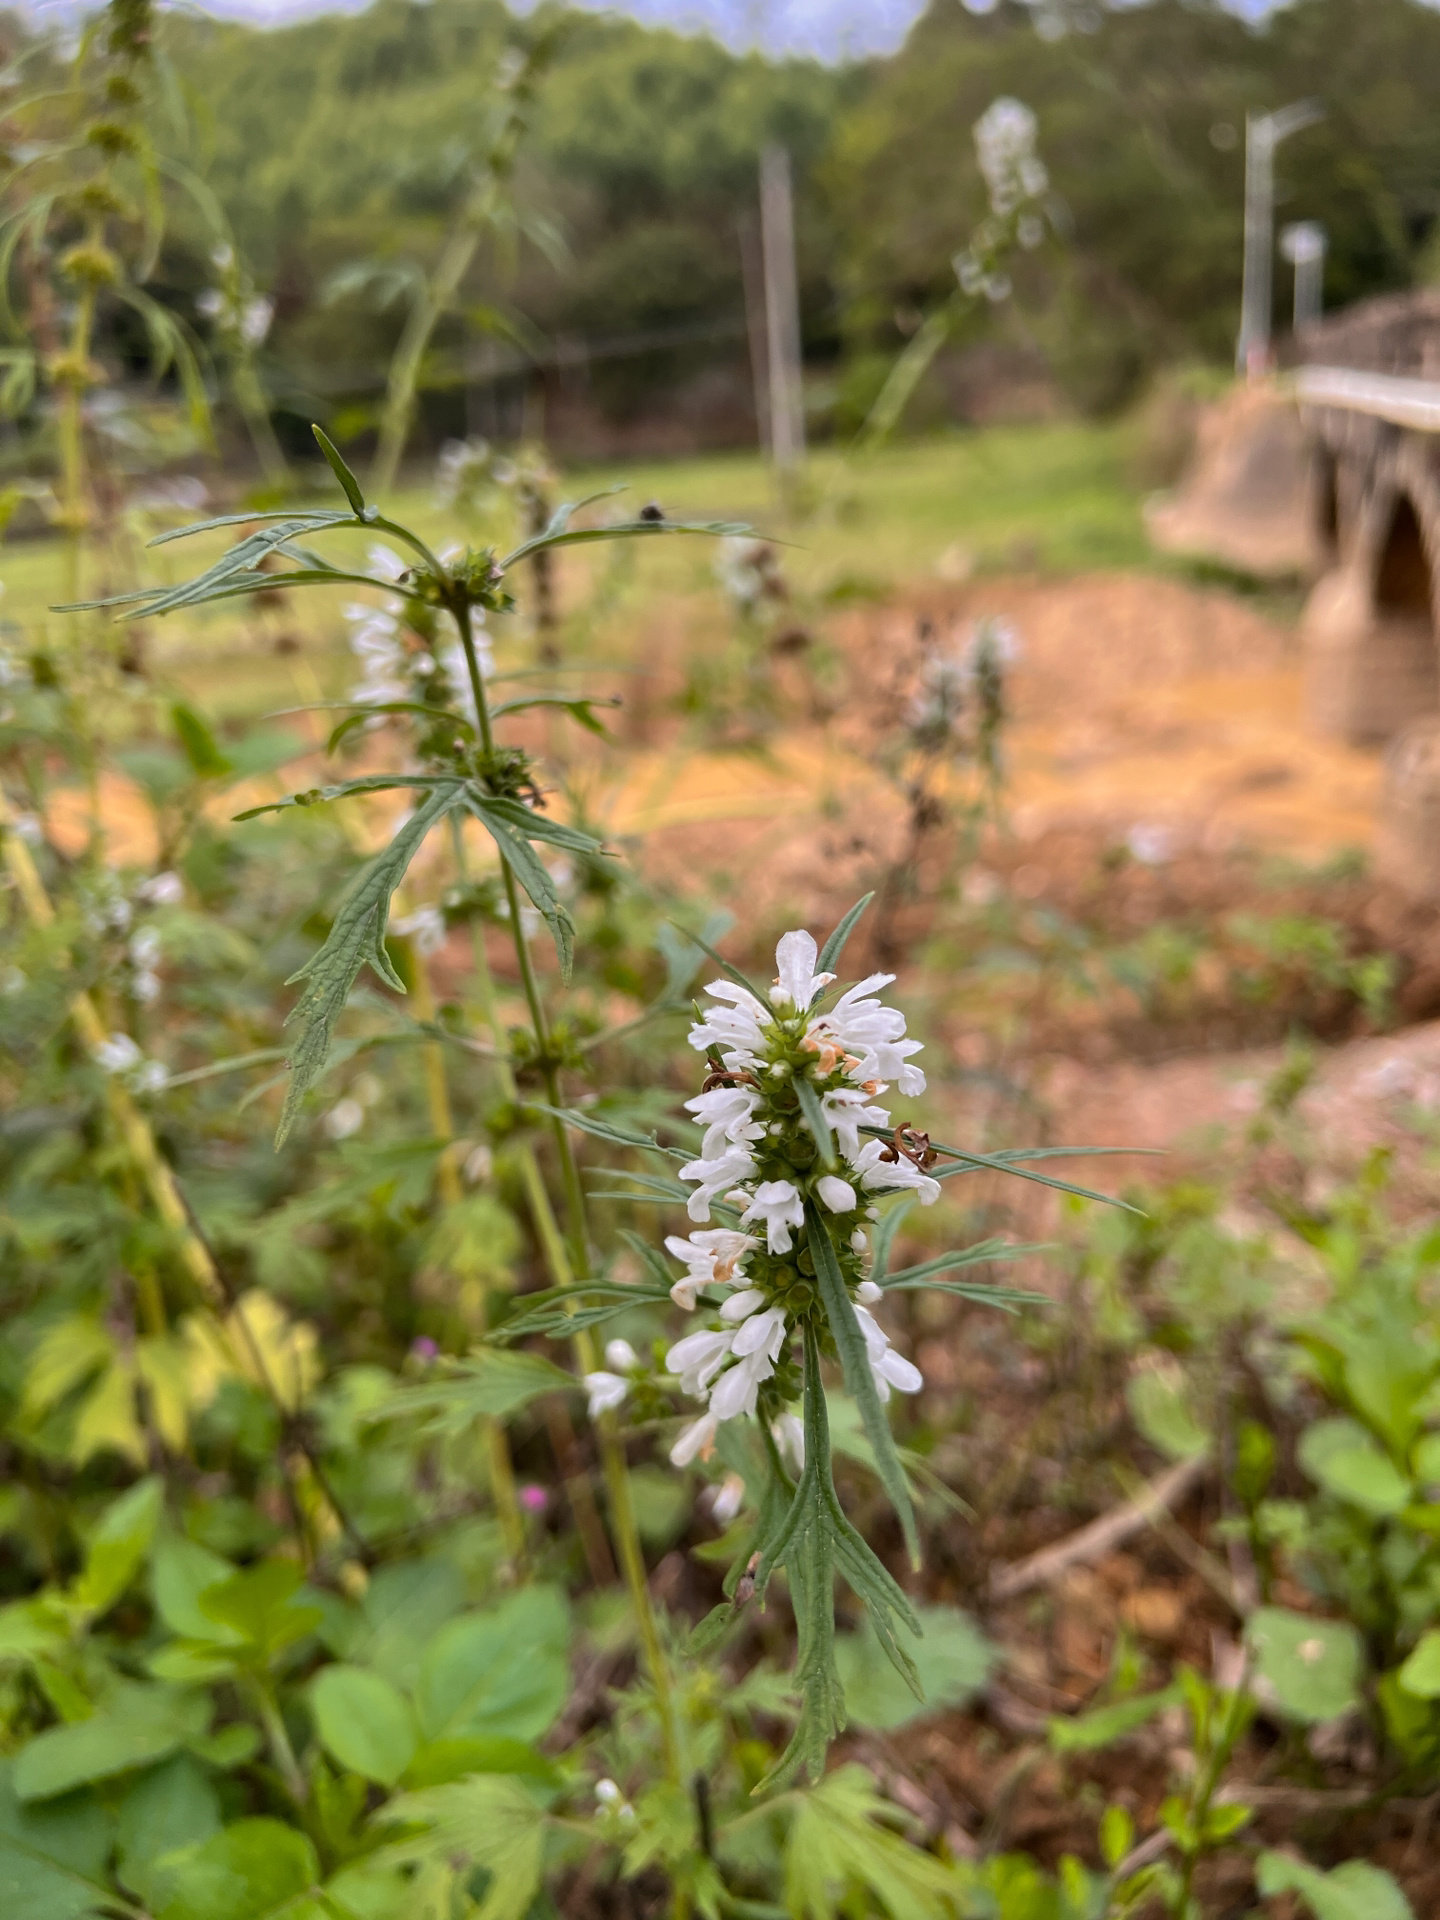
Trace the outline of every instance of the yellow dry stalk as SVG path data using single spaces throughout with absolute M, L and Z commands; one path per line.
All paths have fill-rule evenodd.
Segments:
M 126 1089 L 112 1076 L 106 1088 L 110 1109 L 129 1156 L 149 1192 L 159 1217 L 174 1236 L 181 1263 L 212 1306 L 223 1303 L 223 1291 L 211 1253 L 196 1231 L 170 1166 L 160 1153 L 151 1128 Z M 0 828 L 5 864 L 28 918 L 39 928 L 51 926 L 55 910 L 8 803 L 0 791 Z M 108 1036 L 91 994 L 83 990 L 71 1000 L 71 1020 L 86 1051 L 92 1055 Z

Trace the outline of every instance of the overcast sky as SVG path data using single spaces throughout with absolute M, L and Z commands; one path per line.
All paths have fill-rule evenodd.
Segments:
M 927 0 L 580 0 L 578 4 L 626 13 L 645 22 L 713 32 L 733 46 L 762 45 L 769 51 L 811 54 L 827 60 L 891 51 L 902 42 L 910 25 L 923 12 Z M 202 10 L 264 22 L 276 22 L 329 11 L 360 11 L 369 0 L 200 0 Z M 41 16 L 59 14 L 69 18 L 91 9 L 85 0 L 30 0 L 26 11 Z M 1225 0 L 1234 11 L 1256 18 L 1281 0 Z M 967 5 L 974 12 L 988 12 L 996 0 L 948 0 L 948 4 Z

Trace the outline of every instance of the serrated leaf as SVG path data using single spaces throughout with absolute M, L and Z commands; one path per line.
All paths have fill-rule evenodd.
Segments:
M 275 1920 L 318 1883 L 321 1869 L 312 1844 L 304 1833 L 274 1818 L 262 1817 L 237 1821 L 181 1855 L 167 1857 L 155 1867 L 164 1891 L 156 1910 L 156 1920 Z
M 818 1778 L 830 1741 L 845 1724 L 844 1694 L 835 1660 L 833 1575 L 838 1569 L 869 1610 L 870 1623 L 883 1650 L 918 1697 L 919 1681 L 914 1662 L 898 1638 L 899 1625 L 918 1635 L 921 1623 L 907 1599 L 844 1514 L 834 1489 L 828 1416 L 816 1334 L 808 1327 L 805 1334 L 804 1414 L 805 1464 L 792 1493 L 771 1443 L 768 1453 L 770 1472 L 756 1533 L 733 1567 L 725 1588 L 732 1594 L 741 1569 L 754 1563 L 756 1595 L 763 1600 L 769 1578 L 782 1565 L 790 1583 L 797 1630 L 795 1681 L 802 1705 L 791 1741 L 757 1791 L 784 1783 L 801 1771 Z
M 851 933 L 875 896 L 873 890 L 860 899 L 844 916 L 824 943 L 819 955 L 816 971 L 822 973 L 835 973 L 838 969 L 838 964 Z
M 836 1659 L 851 1724 L 887 1732 L 944 1709 L 964 1705 L 983 1688 L 997 1653 L 965 1612 L 949 1605 L 917 1608 L 924 1635 L 924 1658 L 915 1660 L 924 1698 L 918 1699 L 882 1649 L 867 1620 L 859 1631 L 838 1637 Z
M 504 1775 L 478 1776 L 404 1796 L 384 1808 L 384 1818 L 422 1825 L 424 1831 L 386 1848 L 380 1857 L 385 1863 L 464 1862 L 486 1869 L 491 1877 L 483 1897 L 472 1911 L 475 1920 L 524 1920 L 541 1886 L 548 1815 L 521 1783 Z
M 834 1248 L 819 1210 L 812 1203 L 807 1206 L 807 1241 L 814 1263 L 816 1283 L 842 1365 L 846 1388 L 859 1407 L 865 1431 L 875 1453 L 876 1471 L 900 1521 L 912 1567 L 920 1563 L 919 1543 L 911 1500 L 885 1410 L 878 1393 L 863 1334 L 845 1286 Z
M 332 442 L 317 423 L 312 423 L 312 433 L 321 451 L 345 494 L 356 517 L 364 518 L 366 505 L 363 491 L 356 477 Z
M 850 1764 L 835 1771 L 807 1793 L 795 1795 L 784 1857 L 785 1905 L 793 1920 L 833 1920 L 847 1891 L 858 1886 L 866 1890 L 872 1901 L 894 1920 L 949 1920 L 967 1890 L 956 1867 L 935 1858 L 893 1830 L 894 1809 L 881 1799 L 867 1770 Z
M 395 1418 L 420 1418 L 423 1432 L 434 1435 L 465 1433 L 481 1418 L 504 1418 L 547 1392 L 575 1392 L 579 1384 L 574 1376 L 537 1354 L 486 1347 L 467 1359 L 447 1361 L 444 1377 L 394 1389 L 365 1416 L 373 1422 Z
M 384 938 L 392 896 L 431 829 L 459 804 L 465 795 L 462 782 L 435 790 L 395 834 L 389 846 L 366 865 L 343 899 L 324 945 L 290 980 L 306 982 L 304 990 L 286 1021 L 298 1025 L 301 1034 L 290 1058 L 291 1074 L 276 1138 L 277 1147 L 288 1137 L 306 1093 L 324 1067 L 334 1027 L 361 967 L 368 964 L 383 982 L 401 993 L 405 990 L 384 952 Z
M 563 981 L 569 981 L 573 964 L 574 928 L 567 910 L 560 900 L 548 871 L 535 853 L 524 834 L 518 831 L 489 799 L 480 799 L 470 792 L 466 797 L 467 805 L 491 834 L 503 859 L 518 883 L 549 926 L 554 943 Z

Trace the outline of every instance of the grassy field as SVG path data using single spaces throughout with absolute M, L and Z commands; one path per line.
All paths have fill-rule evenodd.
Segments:
M 1127 428 L 1061 423 L 988 429 L 904 444 L 860 463 L 824 449 L 812 459 L 793 503 L 782 502 L 766 463 L 751 454 L 599 468 L 564 475 L 563 490 L 575 498 L 609 485 L 623 485 L 622 504 L 658 501 L 672 517 L 742 521 L 783 541 L 785 569 L 797 593 L 818 604 L 885 595 L 902 581 L 972 570 L 1069 571 L 1152 564 L 1141 521 L 1139 493 L 1127 476 Z M 151 657 L 220 720 L 342 689 L 349 676 L 339 595 L 260 613 L 222 608 L 154 624 L 146 642 Z M 594 609 L 581 640 L 585 651 L 624 656 L 635 618 L 660 597 L 694 602 L 714 597 L 713 550 L 704 542 L 676 541 L 566 556 L 565 603 Z M 11 542 L 0 562 L 7 616 L 40 642 L 63 643 L 66 620 L 50 610 L 65 594 L 64 555 L 59 541 Z M 92 571 L 82 590 L 97 595 L 184 577 L 223 550 L 219 534 L 146 551 L 147 527 L 113 549 L 106 567 Z M 437 542 L 491 540 L 504 545 L 514 529 L 500 520 L 465 520 L 437 509 L 428 488 L 411 482 L 392 505 L 399 517 L 415 521 Z M 303 641 L 301 660 L 275 647 L 286 636 Z

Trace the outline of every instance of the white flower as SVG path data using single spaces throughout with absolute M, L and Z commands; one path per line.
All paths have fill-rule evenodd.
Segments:
M 447 931 L 443 912 L 437 905 L 425 905 L 406 915 L 390 921 L 394 933 L 412 938 L 416 949 L 422 956 L 429 956 L 440 950 L 445 944 Z
M 708 1457 L 713 1450 L 718 1422 L 717 1416 L 712 1412 L 708 1412 L 682 1431 L 671 1449 L 670 1460 L 676 1467 L 684 1467 L 698 1457 Z
M 811 1025 L 806 1045 L 831 1041 L 846 1055 L 858 1059 L 850 1075 L 863 1088 L 867 1083 L 896 1082 L 903 1095 L 913 1096 L 924 1092 L 926 1083 L 923 1071 L 905 1064 L 909 1055 L 921 1050 L 921 1043 L 906 1039 L 906 1017 L 897 1009 L 886 1007 L 874 996 L 879 989 L 894 982 L 894 974 L 875 974 L 864 979 L 841 996 L 833 1008 Z
M 184 883 L 176 872 L 167 870 L 141 883 L 137 890 L 137 897 L 151 905 L 175 905 L 184 899 Z
M 858 1203 L 855 1191 L 849 1183 L 835 1175 L 824 1175 L 816 1183 L 816 1192 L 828 1210 L 834 1213 L 846 1213 L 854 1211 Z
M 892 1349 L 884 1332 L 864 1306 L 856 1306 L 854 1310 L 866 1343 L 867 1355 L 879 1397 L 883 1401 L 888 1401 L 892 1387 L 904 1393 L 916 1393 L 923 1387 L 923 1377 L 915 1366 Z
M 744 1504 L 746 1490 L 744 1478 L 736 1472 L 727 1474 L 711 1497 L 710 1508 L 712 1517 L 719 1526 L 726 1527 L 735 1519 Z
M 688 1237 L 668 1236 L 665 1242 L 666 1249 L 690 1270 L 671 1290 L 671 1299 L 685 1311 L 695 1311 L 698 1287 L 711 1284 L 733 1285 L 743 1278 L 741 1263 L 745 1254 L 760 1244 L 755 1237 L 732 1229 L 711 1229 Z
M 806 1012 L 819 992 L 836 978 L 832 973 L 815 973 L 818 952 L 816 942 L 806 930 L 786 932 L 778 943 L 776 953 L 778 977 L 770 997 L 777 1006 L 791 1005 L 796 1012 Z
M 407 563 L 389 547 L 383 543 L 376 542 L 371 544 L 367 552 L 367 560 L 372 573 L 382 580 L 391 583 L 398 582 L 409 569 Z
M 21 841 L 32 846 L 40 844 L 44 836 L 43 825 L 38 815 L 31 811 L 21 811 L 14 814 L 12 820 L 13 830 Z
M 484 1142 L 473 1147 L 464 1161 L 462 1170 L 464 1178 L 469 1185 L 476 1185 L 490 1177 L 494 1166 L 493 1150 Z
M 167 1070 L 162 1063 L 156 1060 L 145 1060 L 132 1075 L 132 1084 L 137 1092 L 148 1094 L 158 1092 L 166 1085 L 168 1078 Z
M 588 1395 L 588 1411 L 590 1418 L 594 1419 L 604 1412 L 618 1408 L 627 1398 L 630 1388 L 630 1382 L 621 1375 L 603 1370 L 598 1370 L 584 1375 L 582 1383 Z
M 732 1331 L 703 1330 L 687 1336 L 666 1353 L 666 1370 L 680 1378 L 683 1390 L 694 1398 L 702 1397 L 732 1351 L 736 1336 Z
M 755 1414 L 759 1386 L 772 1375 L 786 1336 L 786 1315 L 782 1309 L 772 1308 L 762 1313 L 756 1313 L 742 1323 L 735 1336 L 732 1350 L 738 1362 L 720 1376 L 711 1393 L 710 1406 L 717 1419 L 724 1421 L 741 1414 Z
M 728 1147 L 725 1152 L 713 1158 L 701 1158 L 687 1164 L 678 1171 L 680 1179 L 698 1183 L 687 1204 L 688 1217 L 697 1222 L 704 1222 L 710 1218 L 710 1202 L 717 1196 L 728 1191 L 755 1173 L 755 1163 L 751 1155 L 741 1147 Z
M 860 1283 L 857 1292 L 857 1297 L 859 1301 L 868 1306 L 880 1302 L 884 1297 L 884 1289 L 872 1280 L 867 1280 Z
M 605 1349 L 605 1356 L 608 1366 L 618 1371 L 628 1371 L 637 1368 L 640 1363 L 636 1352 L 628 1342 L 622 1339 L 617 1338 L 610 1340 Z
M 353 1136 L 364 1125 L 365 1113 L 364 1108 L 358 1100 L 347 1096 L 338 1101 L 325 1115 L 322 1121 L 322 1127 L 329 1138 L 338 1142 Z
M 886 1147 L 878 1140 L 872 1139 L 867 1142 L 853 1163 L 855 1169 L 862 1177 L 862 1185 L 867 1191 L 912 1190 L 917 1193 L 922 1205 L 932 1205 L 940 1196 L 940 1183 L 919 1169 L 903 1154 L 891 1162 L 881 1159 Z
M 771 1254 L 788 1252 L 793 1244 L 790 1228 L 804 1225 L 804 1205 L 796 1187 L 787 1180 L 762 1182 L 756 1187 L 748 1207 L 741 1215 L 743 1225 L 757 1220 L 765 1223 L 768 1250 Z
M 161 955 L 161 942 L 158 934 L 152 927 L 144 927 L 135 933 L 129 943 L 129 956 L 133 965 L 141 969 L 152 969 Z
M 797 1475 L 803 1470 L 805 1457 L 805 1438 L 803 1422 L 795 1413 L 787 1411 L 776 1418 L 771 1424 L 771 1433 L 782 1456 Z
M 143 1057 L 139 1045 L 127 1034 L 117 1031 L 94 1047 L 94 1057 L 99 1065 L 109 1074 L 127 1073 L 138 1065 Z
M 853 1162 L 860 1152 L 859 1127 L 864 1126 L 888 1130 L 891 1123 L 891 1116 L 888 1110 L 870 1103 L 870 1098 L 862 1088 L 838 1088 L 825 1093 L 821 1105 L 845 1157 Z
M 748 1288 L 732 1295 L 720 1308 L 720 1317 L 723 1321 L 734 1323 L 745 1319 L 763 1305 L 765 1296 L 759 1289 Z
M 739 1146 L 763 1138 L 764 1127 L 753 1118 L 761 1102 L 760 1093 L 754 1087 L 718 1087 L 687 1100 L 683 1105 L 705 1129 L 701 1150 L 702 1159 L 716 1158 L 728 1145 Z
M 764 1030 L 772 1021 L 771 1012 L 747 990 L 727 980 L 709 983 L 705 992 L 727 1004 L 706 1010 L 704 1021 L 690 1030 L 689 1043 L 700 1053 L 712 1046 L 717 1047 L 726 1067 L 733 1072 L 754 1068 L 766 1044 Z
M 136 1001 L 143 1005 L 151 1005 L 159 998 L 162 990 L 159 977 L 146 969 L 135 973 L 132 978 L 131 991 Z
M 269 333 L 274 314 L 274 303 L 265 296 L 255 296 L 246 302 L 241 311 L 239 328 L 244 344 L 253 348 L 262 344 Z

